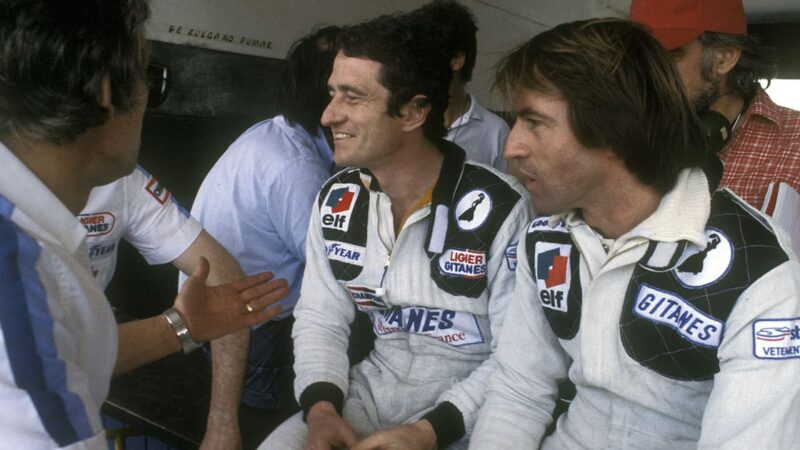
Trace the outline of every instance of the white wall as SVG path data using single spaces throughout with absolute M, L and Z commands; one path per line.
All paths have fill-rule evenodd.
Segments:
M 206 47 L 219 50 L 279 58 L 284 57 L 291 42 L 310 31 L 313 26 L 320 24 L 349 24 L 398 10 L 412 10 L 428 0 L 151 0 L 152 16 L 148 30 L 149 38 L 161 41 Z M 626 17 L 630 0 L 460 0 L 472 10 L 478 21 L 478 58 L 470 89 L 482 103 L 495 107 L 499 106 L 497 99 L 490 98 L 490 88 L 493 66 L 502 54 L 536 34 L 559 23 L 593 17 Z M 796 19 L 800 14 L 800 0 L 745 0 L 745 7 L 752 19 L 771 19 L 777 15 Z

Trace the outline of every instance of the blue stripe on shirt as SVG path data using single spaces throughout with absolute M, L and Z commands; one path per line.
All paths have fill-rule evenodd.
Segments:
M 5 198 L 0 197 L 0 243 L 0 325 L 4 337 L 6 352 L 15 382 L 19 388 L 25 390 L 31 398 L 43 425 L 52 439 L 60 446 L 72 444 L 94 436 L 87 414 L 86 408 L 79 396 L 69 391 L 66 365 L 59 357 L 53 334 L 54 323 L 49 310 L 45 291 L 35 266 L 41 250 L 35 241 L 21 232 L 7 217 L 13 209 Z

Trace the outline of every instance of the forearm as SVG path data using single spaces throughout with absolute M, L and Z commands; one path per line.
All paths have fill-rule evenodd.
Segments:
M 181 350 L 181 344 L 176 334 L 163 315 L 159 315 L 146 319 L 125 323 L 118 326 L 118 354 L 113 373 L 115 375 L 123 373 Z
M 233 448 L 239 447 L 233 443 L 239 442 L 240 436 L 238 421 L 238 408 L 241 399 L 249 347 L 250 337 L 250 330 L 246 329 L 222 338 L 212 341 L 212 378 L 210 408 L 207 423 L 207 429 L 206 440 L 212 440 L 218 436 L 222 441 L 220 445 L 226 444 Z M 212 448 L 219 448 L 217 444 L 209 442 Z

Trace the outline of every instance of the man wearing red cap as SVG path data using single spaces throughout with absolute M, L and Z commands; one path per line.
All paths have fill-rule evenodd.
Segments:
M 727 187 L 756 208 L 762 207 L 770 182 L 784 182 L 800 192 L 800 112 L 775 105 L 758 83 L 759 79 L 771 79 L 775 72 L 773 65 L 757 38 L 747 35 L 746 17 L 741 0 L 633 0 L 630 9 L 630 19 L 649 26 L 653 35 L 673 56 L 688 94 L 701 116 L 709 110 L 722 114 L 730 124 L 730 138 L 719 153 L 725 167 L 720 186 Z

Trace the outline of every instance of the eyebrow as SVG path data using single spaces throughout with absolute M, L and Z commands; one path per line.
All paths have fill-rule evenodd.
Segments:
M 335 86 L 329 84 L 327 88 L 331 91 L 335 91 L 338 90 L 347 93 L 354 94 L 361 97 L 369 97 L 369 94 L 365 91 L 354 86 L 347 84 Z
M 516 110 L 516 117 L 532 118 L 544 121 L 548 121 L 552 122 L 553 118 L 545 114 L 540 112 L 533 108 L 526 106 L 526 107 Z

